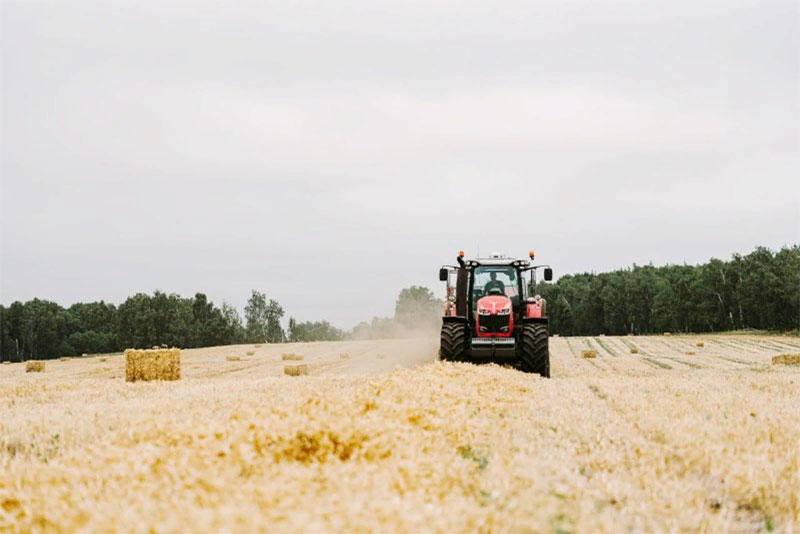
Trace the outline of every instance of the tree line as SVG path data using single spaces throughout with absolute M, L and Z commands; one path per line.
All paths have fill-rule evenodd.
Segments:
M 734 254 L 729 261 L 714 259 L 699 265 L 637 266 L 600 274 L 588 273 L 562 276 L 556 283 L 537 283 L 536 291 L 547 300 L 551 331 L 560 335 L 639 334 L 670 332 L 710 332 L 747 329 L 786 331 L 800 328 L 800 244 L 774 252 L 761 246 L 748 255 Z
M 192 299 L 156 291 L 151 295 L 139 293 L 130 297 L 118 306 L 104 301 L 74 304 L 66 308 L 56 303 L 38 298 L 25 302 L 14 302 L 7 307 L 0 305 L 0 361 L 22 361 L 32 359 L 49 359 L 65 356 L 118 352 L 128 348 L 146 348 L 161 345 L 189 348 L 246 343 L 269 343 L 342 340 L 357 333 L 362 337 L 389 337 L 397 332 L 397 328 L 379 329 L 366 333 L 363 324 L 353 332 L 346 332 L 325 321 L 298 321 L 290 316 L 287 330 L 281 326 L 285 311 L 279 302 L 254 289 L 244 309 L 244 320 L 233 306 L 225 302 L 219 308 L 202 293 L 197 293 Z M 422 299 L 425 305 L 440 309 L 440 304 L 427 289 L 414 287 L 401 291 L 398 300 L 398 323 L 407 326 L 422 320 L 429 321 L 437 312 L 432 308 L 423 313 L 417 313 L 421 305 L 410 300 Z M 396 319 L 380 319 L 393 325 Z

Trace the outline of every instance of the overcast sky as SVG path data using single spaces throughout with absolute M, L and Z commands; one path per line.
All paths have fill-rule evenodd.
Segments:
M 797 1 L 595 1 L 503 2 L 397 1 L 244 2 L 226 1 L 49 2 L 2 0 L 2 55 L 0 303 L 42 297 L 64 304 L 102 299 L 116 303 L 137 292 L 207 293 L 218 305 L 225 299 L 241 309 L 254 287 L 281 301 L 288 314 L 303 320 L 327 319 L 348 329 L 362 319 L 391 314 L 398 290 L 414 283 L 441 291 L 436 271 L 462 248 L 470 255 L 498 251 L 524 256 L 530 248 L 558 274 L 608 270 L 636 263 L 696 263 L 765 245 L 773 248 L 800 242 L 800 20 Z

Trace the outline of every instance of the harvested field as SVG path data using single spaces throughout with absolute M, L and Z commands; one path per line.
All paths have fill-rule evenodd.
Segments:
M 674 336 L 604 337 L 595 358 L 583 359 L 580 350 L 597 342 L 594 338 L 551 338 L 551 381 L 503 367 L 436 362 L 437 339 L 265 345 L 256 359 L 229 363 L 224 356 L 245 352 L 251 345 L 181 351 L 183 371 L 178 382 L 125 383 L 125 358 L 110 355 L 106 368 L 91 365 L 91 360 L 75 359 L 49 367 L 47 374 L 25 373 L 23 366 L 0 367 L 0 532 L 220 532 L 735 532 L 799 532 L 800 523 L 800 366 L 772 365 L 772 358 L 799 344 L 797 338 L 745 336 Z M 288 349 L 305 355 L 309 376 L 285 377 L 280 354 Z M 685 355 L 702 341 L 706 347 L 694 357 Z

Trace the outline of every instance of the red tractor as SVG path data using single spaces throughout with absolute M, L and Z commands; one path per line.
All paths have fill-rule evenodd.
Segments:
M 533 252 L 529 253 L 530 260 L 515 259 L 499 254 L 492 254 L 487 258 L 464 260 L 464 252 L 459 252 L 458 266 L 442 266 L 439 274 L 440 280 L 447 282 L 447 298 L 441 333 L 440 359 L 447 361 L 485 361 L 514 362 L 527 372 L 537 373 L 550 378 L 548 338 L 548 323 L 545 300 L 535 295 L 536 270 L 543 267 L 545 281 L 552 281 L 552 269 L 545 265 L 532 265 Z

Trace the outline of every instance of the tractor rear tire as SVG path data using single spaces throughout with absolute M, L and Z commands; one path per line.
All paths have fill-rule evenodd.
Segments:
M 546 378 L 550 378 L 548 330 L 546 324 L 528 324 L 523 327 L 520 357 L 522 368 L 525 372 L 536 373 Z
M 466 355 L 467 329 L 465 324 L 459 323 L 443 323 L 441 331 L 441 340 L 439 356 L 440 360 L 445 361 L 466 361 Z

